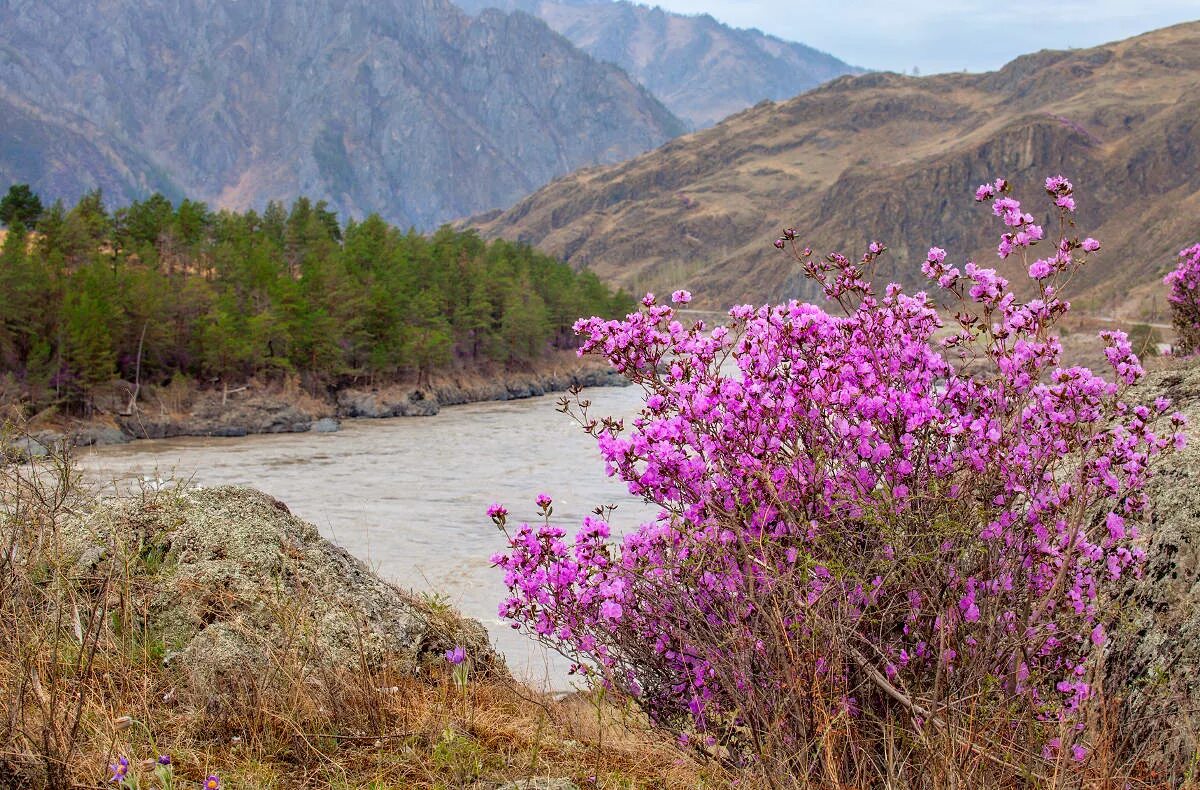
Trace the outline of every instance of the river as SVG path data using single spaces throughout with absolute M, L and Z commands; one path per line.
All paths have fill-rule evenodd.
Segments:
M 505 547 L 504 539 L 484 512 L 493 501 L 507 505 L 515 522 L 536 519 L 535 495 L 544 491 L 554 497 L 554 520 L 571 532 L 596 505 L 615 503 L 614 531 L 627 531 L 653 515 L 650 507 L 630 495 L 622 482 L 606 477 L 596 445 L 569 416 L 557 412 L 558 394 L 516 401 L 480 403 L 445 408 L 436 417 L 345 421 L 338 432 L 140 441 L 83 452 L 78 460 L 87 480 L 103 488 L 125 487 L 143 480 L 187 480 L 201 486 L 238 485 L 257 487 L 286 503 L 295 514 L 317 525 L 324 537 L 348 549 L 388 580 L 418 591 L 442 593 L 465 614 L 483 621 L 515 674 L 538 686 L 567 689 L 566 662 L 508 627 L 497 616 L 497 604 L 505 595 L 501 572 L 491 566 L 489 556 Z M 594 415 L 631 415 L 640 405 L 639 387 L 588 389 Z

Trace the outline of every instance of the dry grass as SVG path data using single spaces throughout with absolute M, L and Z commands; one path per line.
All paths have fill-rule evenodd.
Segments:
M 39 465 L 0 466 L 0 787 L 104 787 L 112 760 L 126 754 L 150 788 L 150 760 L 171 753 L 180 787 L 196 788 L 207 774 L 218 773 L 227 788 L 494 788 L 507 780 L 568 777 L 582 788 L 849 788 L 853 787 L 1111 789 L 1166 787 L 1170 785 L 1138 769 L 1114 717 L 1101 715 L 1094 734 L 1095 751 L 1083 770 L 1065 758 L 1042 775 L 1020 773 L 1031 744 L 1016 743 L 970 711 L 956 711 L 954 732 L 929 731 L 933 742 L 919 742 L 902 726 L 871 730 L 853 725 L 833 707 L 812 711 L 824 745 L 811 783 L 732 768 L 682 751 L 629 707 L 584 693 L 556 701 L 502 675 L 479 672 L 460 684 L 440 659 L 412 668 L 334 667 L 319 659 L 320 636 L 305 629 L 304 600 L 264 601 L 288 640 L 271 645 L 263 640 L 268 670 L 223 679 L 209 688 L 196 687 L 176 662 L 164 663 L 164 641 L 149 630 L 139 606 L 154 575 L 146 567 L 163 559 L 113 546 L 113 558 L 82 573 L 64 549 L 63 525 L 91 506 L 67 458 L 52 457 Z M 145 491 L 143 508 L 154 508 L 177 491 Z M 453 617 L 434 603 L 433 617 Z
M 145 787 L 154 785 L 147 762 L 161 753 L 171 753 L 180 787 L 196 787 L 210 773 L 218 773 L 227 787 L 431 788 L 494 787 L 502 781 L 535 777 L 568 777 L 583 787 L 726 787 L 719 769 L 701 766 L 614 705 L 553 700 L 501 676 L 477 676 L 460 685 L 443 662 L 428 663 L 415 673 L 368 667 L 332 669 L 313 656 L 320 635 L 302 633 L 302 603 L 268 602 L 281 627 L 295 629 L 295 639 L 271 650 L 268 672 L 224 679 L 213 688 L 193 688 L 175 661 L 164 666 L 164 648 L 138 611 L 139 585 L 147 584 L 146 556 L 119 555 L 82 574 L 63 549 L 62 524 L 88 508 L 89 502 L 66 458 L 52 458 L 39 465 L 0 466 L 0 787 L 100 787 L 109 781 L 108 765 L 119 755 L 128 755 Z M 147 508 L 172 491 L 145 493 Z

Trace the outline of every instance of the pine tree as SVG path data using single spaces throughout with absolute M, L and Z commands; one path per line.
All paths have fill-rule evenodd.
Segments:
M 41 216 L 43 207 L 39 196 L 33 192 L 28 184 L 13 184 L 9 189 L 4 198 L 0 199 L 0 223 L 9 228 L 13 227 L 18 224 L 27 229 L 34 227 Z

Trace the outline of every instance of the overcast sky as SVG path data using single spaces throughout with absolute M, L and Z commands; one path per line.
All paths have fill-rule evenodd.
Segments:
M 684 13 L 706 13 L 736 27 L 752 27 L 826 51 L 852 64 L 874 69 L 910 71 L 917 66 L 922 73 L 963 70 L 980 71 L 996 69 L 1018 55 L 1043 49 L 1082 48 L 1124 38 L 1175 23 L 1200 19 L 1200 0 L 946 0 L 859 0 L 851 3 L 838 0 L 640 0 L 646 4 Z

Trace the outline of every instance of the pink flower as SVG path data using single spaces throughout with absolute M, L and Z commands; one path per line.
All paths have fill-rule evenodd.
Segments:
M 1049 261 L 1043 259 L 1039 259 L 1032 264 L 1029 268 L 1029 276 L 1034 279 L 1040 280 L 1050 276 L 1053 271 Z
M 686 290 L 675 290 L 672 295 L 672 302 L 678 304 L 686 304 L 690 302 L 692 297 L 691 293 Z

